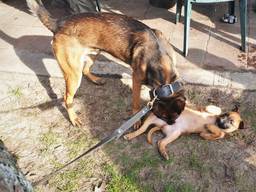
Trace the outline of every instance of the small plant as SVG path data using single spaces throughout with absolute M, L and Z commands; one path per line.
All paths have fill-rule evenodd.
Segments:
M 16 87 L 18 88 L 9 88 L 9 93 L 8 91 L 9 95 L 14 96 L 18 98 L 22 96 L 22 92 L 20 87 Z
M 59 136 L 55 133 L 50 130 L 49 131 L 43 134 L 40 138 L 41 143 L 43 147 L 41 150 L 42 153 L 46 155 L 51 152 L 58 141 L 59 140 Z

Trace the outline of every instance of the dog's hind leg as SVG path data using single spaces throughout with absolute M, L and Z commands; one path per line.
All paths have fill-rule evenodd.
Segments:
M 90 71 L 91 66 L 93 65 L 96 59 L 100 52 L 98 50 L 96 54 L 97 55 L 86 55 L 84 56 L 85 64 L 83 69 L 83 73 L 89 80 L 98 85 L 101 85 L 105 83 L 105 81 L 103 79 L 92 74 Z
M 73 47 L 69 46 L 68 42 L 64 42 L 60 43 L 56 42 L 53 42 L 53 49 L 58 62 L 63 72 L 64 77 L 66 85 L 66 92 L 64 96 L 65 105 L 71 122 L 74 126 L 81 126 L 82 122 L 81 121 L 78 117 L 73 108 L 73 100 L 77 90 L 79 88 L 81 81 L 82 78 L 83 62 L 81 58 L 83 54 L 83 49 L 77 46 Z
M 161 128 L 160 128 L 156 126 L 157 127 L 152 127 L 154 128 L 150 129 L 147 135 L 147 142 L 150 144 L 152 144 L 152 134 L 157 131 L 161 130 Z
M 166 146 L 170 143 L 178 138 L 181 134 L 182 133 L 178 130 L 173 130 L 172 132 L 168 134 L 165 138 L 159 141 L 158 142 L 158 149 L 160 153 L 164 159 L 169 160 L 169 156 L 166 150 Z

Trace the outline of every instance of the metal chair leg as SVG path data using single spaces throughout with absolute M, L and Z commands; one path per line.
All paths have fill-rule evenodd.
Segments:
M 98 13 L 99 12 L 101 12 L 101 8 L 100 5 L 99 0 L 96 0 L 96 5 Z
M 181 13 L 182 9 L 183 2 L 182 1 L 184 0 L 177 0 L 176 10 L 176 14 L 175 23 L 176 25 L 179 21 L 180 22 Z
M 186 57 L 188 53 L 189 36 L 190 24 L 191 14 L 192 8 L 192 4 L 190 0 L 185 0 L 184 10 L 185 14 L 184 29 L 184 33 L 183 50 L 184 56 Z
M 229 14 L 231 15 L 235 15 L 235 1 L 230 1 L 229 4 L 228 8 L 229 10 Z
M 247 29 L 247 15 L 248 17 L 247 12 L 247 0 L 241 0 L 239 1 L 240 13 L 240 20 L 241 36 L 241 50 L 245 52 L 246 50 L 246 45 Z

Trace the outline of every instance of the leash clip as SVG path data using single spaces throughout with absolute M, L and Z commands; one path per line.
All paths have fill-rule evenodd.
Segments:
M 171 84 L 168 85 L 171 91 L 171 94 L 175 94 L 174 93 L 173 85 Z
M 155 96 L 152 100 L 147 103 L 147 107 L 149 108 L 150 111 L 153 107 L 153 105 L 156 99 L 158 99 L 156 95 Z

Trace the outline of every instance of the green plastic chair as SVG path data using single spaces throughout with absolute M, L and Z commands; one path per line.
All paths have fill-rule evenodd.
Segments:
M 189 35 L 190 21 L 192 8 L 192 4 L 195 3 L 214 3 L 225 2 L 229 2 L 229 13 L 233 15 L 234 15 L 235 10 L 234 0 L 184 0 L 184 12 L 185 17 L 184 26 L 184 32 L 183 49 L 183 53 L 186 57 L 188 53 Z M 242 51 L 246 51 L 246 47 L 247 27 L 247 0 L 239 0 L 240 16 L 241 39 L 241 49 Z M 176 23 L 180 21 L 180 17 L 182 8 L 183 0 L 178 0 L 176 8 Z

